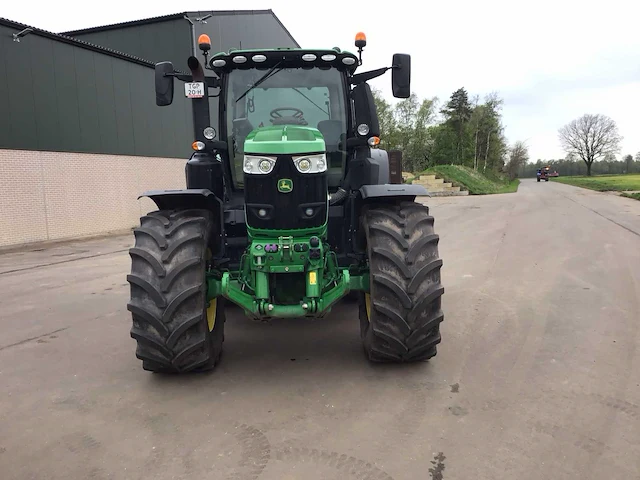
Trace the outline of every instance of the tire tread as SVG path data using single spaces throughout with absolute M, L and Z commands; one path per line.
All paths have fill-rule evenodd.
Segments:
M 131 337 L 137 341 L 136 357 L 141 360 L 144 369 L 155 372 L 173 373 L 212 369 L 221 356 L 223 329 L 217 322 L 224 323 L 224 302 L 218 301 L 216 325 L 213 332 L 208 331 L 206 315 L 206 254 L 208 239 L 215 226 L 211 213 L 204 210 L 159 210 L 140 217 L 140 227 L 134 229 L 135 244 L 129 251 L 131 259 L 131 273 L 127 276 L 131 294 L 127 308 L 132 314 Z
M 427 206 L 414 202 L 402 202 L 394 205 L 378 205 L 364 212 L 363 222 L 369 255 L 371 286 L 371 320 L 367 318 L 364 295 L 361 296 L 360 311 L 361 332 L 365 351 L 370 360 L 377 362 L 403 362 L 427 360 L 437 354 L 437 345 L 441 342 L 440 325 L 445 318 L 441 308 L 441 300 L 444 290 L 440 282 L 440 270 L 443 264 L 438 254 L 439 235 L 434 232 L 434 219 L 430 214 Z

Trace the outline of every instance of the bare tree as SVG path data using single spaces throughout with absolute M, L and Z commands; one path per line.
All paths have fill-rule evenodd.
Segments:
M 586 114 L 581 117 L 570 122 L 559 130 L 559 138 L 563 148 L 567 154 L 574 154 L 583 160 L 587 167 L 587 175 L 591 177 L 591 167 L 594 161 L 609 155 L 619 152 L 621 142 L 623 137 L 619 135 L 616 123 L 610 118 L 604 115 L 598 114 Z
M 506 166 L 506 171 L 510 181 L 516 178 L 521 167 L 526 164 L 529 159 L 528 147 L 527 147 L 525 142 L 521 141 L 517 141 L 510 150 L 508 162 Z

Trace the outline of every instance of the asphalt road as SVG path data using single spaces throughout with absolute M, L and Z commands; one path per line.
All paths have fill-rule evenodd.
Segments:
M 337 479 L 415 480 L 430 479 L 639 479 L 640 470 L 640 202 L 553 183 L 523 182 L 517 194 L 480 197 L 435 198 L 429 201 L 441 239 L 445 318 L 438 356 L 426 363 L 400 366 L 374 366 L 365 361 L 359 339 L 356 307 L 343 303 L 324 321 L 279 320 L 270 325 L 251 323 L 235 310 L 228 317 L 224 359 L 213 374 L 165 377 L 144 372 L 134 354 L 135 342 L 129 337 L 130 317 L 127 311 L 130 237 L 116 237 L 0 255 L 0 479 L 231 479 L 240 480 Z

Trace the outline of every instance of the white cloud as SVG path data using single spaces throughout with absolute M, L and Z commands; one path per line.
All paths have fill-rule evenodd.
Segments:
M 604 3 L 591 0 L 544 0 L 526 3 L 501 0 L 446 2 L 381 1 L 355 2 L 328 0 L 318 3 L 284 1 L 236 0 L 225 9 L 272 9 L 301 45 L 307 47 L 339 47 L 352 50 L 355 32 L 364 31 L 368 39 L 363 68 L 370 69 L 389 65 L 394 52 L 412 54 L 412 87 L 420 97 L 438 96 L 443 101 L 456 89 L 463 86 L 472 94 L 485 94 L 495 90 L 505 99 L 504 118 L 509 141 L 527 139 L 532 159 L 564 156 L 557 142 L 557 129 L 574 118 L 588 112 L 608 114 L 616 121 L 624 138 L 622 154 L 640 152 L 640 137 L 636 117 L 640 109 L 640 37 L 637 30 L 638 7 L 628 0 L 609 0 Z M 121 1 L 110 1 L 110 8 L 93 13 L 96 4 L 76 1 L 9 3 L 3 6 L 2 16 L 53 31 L 60 31 L 144 18 L 191 9 L 186 6 L 163 0 L 143 3 Z M 371 82 L 391 98 L 390 74 Z M 197 8 L 210 9 L 218 5 L 203 2 Z

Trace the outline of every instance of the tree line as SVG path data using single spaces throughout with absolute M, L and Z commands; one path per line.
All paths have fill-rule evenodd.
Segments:
M 480 101 L 478 94 L 470 98 L 465 88 L 459 88 L 453 93 L 445 104 L 440 107 L 438 97 L 420 99 L 414 92 L 410 97 L 392 105 L 384 99 L 378 90 L 373 91 L 381 128 L 381 147 L 387 150 L 401 150 L 403 154 L 403 170 L 416 173 L 436 165 L 463 165 L 479 171 L 491 170 L 496 171 L 514 170 L 516 175 L 520 166 L 528 157 L 526 145 L 522 142 L 517 142 L 510 147 L 504 134 L 501 109 L 504 101 L 495 93 L 488 94 Z
M 410 97 L 392 105 L 386 101 L 378 90 L 373 91 L 381 128 L 381 147 L 387 150 L 401 150 L 403 154 L 403 170 L 416 173 L 437 165 L 464 165 L 482 173 L 488 170 L 505 173 L 510 177 L 533 177 L 538 169 L 548 165 L 563 175 L 619 174 L 640 172 L 640 151 L 635 157 L 627 155 L 618 161 L 614 155 L 619 152 L 622 139 L 614 120 L 602 114 L 585 114 L 567 124 L 558 130 L 559 141 L 566 155 L 565 159 L 549 160 L 539 160 L 535 163 L 529 163 L 528 147 L 524 141 L 516 141 L 510 146 L 505 136 L 501 112 L 503 101 L 494 91 L 481 100 L 477 94 L 470 98 L 466 89 L 462 87 L 453 92 L 445 104 L 440 107 L 438 97 L 420 99 L 414 92 Z
M 587 175 L 588 171 L 587 165 L 582 159 L 570 154 L 566 158 L 546 160 L 539 159 L 534 163 L 525 164 L 520 167 L 519 176 L 524 178 L 531 177 L 536 177 L 536 170 L 550 165 L 552 171 L 557 171 L 560 175 L 565 176 Z M 625 155 L 621 160 L 616 159 L 612 154 L 602 160 L 594 162 L 591 167 L 591 174 L 595 175 L 616 174 L 640 173 L 640 151 L 634 157 L 630 154 Z

